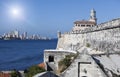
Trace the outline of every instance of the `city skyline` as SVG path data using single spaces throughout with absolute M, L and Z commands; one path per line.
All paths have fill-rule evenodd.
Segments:
M 39 35 L 40 34 L 34 34 L 28 35 L 28 33 L 26 32 L 20 32 L 20 31 L 16 29 L 17 30 L 9 31 L 11 32 L 6 32 L 0 35 L 0 39 L 3 40 L 50 40 L 51 38 Z
M 108 21 L 112 19 L 120 17 L 120 11 L 118 7 L 120 6 L 120 1 L 118 0 L 107 0 L 93 1 L 95 0 L 87 1 L 74 0 L 66 1 L 62 0 L 58 1 L 54 0 L 49 1 L 43 0 L 38 0 L 34 1 L 30 0 L 1 0 L 0 3 L 0 12 L 1 10 L 0 17 L 1 17 L 0 22 L 0 26 L 1 26 L 0 30 L 0 34 L 11 31 L 16 29 L 22 31 L 20 32 L 25 32 L 25 31 L 31 34 L 39 34 L 43 36 L 53 37 L 57 37 L 57 32 L 58 30 L 62 32 L 70 31 L 73 25 L 73 22 L 77 20 L 81 20 L 83 19 L 88 20 L 90 15 L 90 10 L 94 8 L 96 11 L 97 18 L 98 22 L 97 22 L 98 24 L 102 22 Z M 10 12 L 11 7 L 12 8 L 16 8 L 18 11 L 13 10 L 15 11 L 12 12 L 17 15 L 18 15 L 17 12 L 18 12 L 20 13 L 20 18 L 18 17 L 13 16 Z

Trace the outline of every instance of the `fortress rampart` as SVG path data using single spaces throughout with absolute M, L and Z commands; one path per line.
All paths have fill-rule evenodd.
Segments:
M 93 9 L 90 14 L 90 20 L 84 20 L 76 21 L 75 20 L 74 25 L 70 32 L 68 32 L 61 34 L 61 32 L 58 32 L 58 41 L 57 48 L 54 50 L 45 50 L 44 55 L 44 63 L 46 63 L 46 67 L 49 71 L 49 67 L 52 69 L 50 70 L 55 72 L 59 70 L 59 67 L 58 62 L 66 57 L 66 55 L 75 54 L 77 51 L 78 53 L 77 59 L 76 57 L 71 64 L 65 71 L 60 74 L 60 77 L 87 77 L 89 76 L 94 77 L 98 76 L 99 77 L 113 77 L 113 74 L 118 75 L 120 75 L 119 63 L 118 61 L 120 58 L 119 59 L 120 49 L 120 18 L 114 19 L 110 21 L 106 22 L 96 25 L 97 24 L 96 11 Z M 68 52 L 65 52 L 66 51 Z M 95 72 L 97 73 L 94 73 Z
M 86 28 L 85 30 L 76 31 L 72 31 L 59 35 L 62 36 L 58 38 L 58 40 L 57 49 L 62 48 L 62 49 L 73 50 L 77 50 L 81 47 L 86 45 L 89 44 L 89 47 L 94 49 L 97 50 L 105 52 L 107 51 L 108 52 L 119 52 L 120 48 L 120 18 L 116 19 L 114 19 L 110 21 L 103 23 L 100 24 L 96 26 L 90 28 Z

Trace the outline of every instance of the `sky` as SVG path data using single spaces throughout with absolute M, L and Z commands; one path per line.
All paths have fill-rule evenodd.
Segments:
M 99 24 L 116 18 L 120 18 L 120 0 L 0 0 L 0 35 L 3 35 L 1 34 L 6 33 L 17 29 L 18 30 L 21 32 L 19 33 L 26 32 L 30 35 L 34 34 L 38 34 L 42 36 L 53 37 L 57 37 L 57 31 L 61 31 L 62 33 L 67 32 L 71 30 L 73 26 L 73 22 L 77 20 L 89 20 L 90 16 L 90 10 L 94 8 L 96 10 L 97 22 Z M 17 11 L 18 14 L 16 14 L 16 9 Z M 15 11 L 12 10 L 15 9 Z

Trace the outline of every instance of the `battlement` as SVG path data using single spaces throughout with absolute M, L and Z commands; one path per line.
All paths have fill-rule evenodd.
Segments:
M 116 28 L 120 28 L 120 18 L 115 19 L 111 20 L 110 21 L 99 24 L 93 27 L 90 27 L 83 30 L 79 30 L 75 31 L 66 32 L 63 34 L 81 34 L 93 32 L 105 30 L 110 29 Z
M 57 46 L 58 50 L 59 48 L 68 49 L 76 50 L 80 48 L 81 46 L 85 46 L 87 42 L 88 43 L 92 45 L 90 46 L 95 49 L 96 48 L 102 51 L 110 50 L 111 47 L 111 52 L 118 51 L 120 47 L 119 42 L 120 44 L 120 18 L 115 19 L 111 20 L 110 21 L 99 24 L 96 26 L 87 28 L 83 30 L 75 31 L 73 31 L 67 32 L 63 34 L 62 33 L 60 38 L 58 38 L 58 42 Z M 104 45 L 106 45 L 106 49 L 105 47 Z

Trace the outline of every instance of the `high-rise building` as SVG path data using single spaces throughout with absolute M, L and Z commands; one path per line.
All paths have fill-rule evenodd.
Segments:
M 18 38 L 19 38 L 19 32 L 20 31 L 16 30 L 14 32 L 15 37 Z
M 27 39 L 27 32 L 24 32 L 23 35 L 24 39 Z

